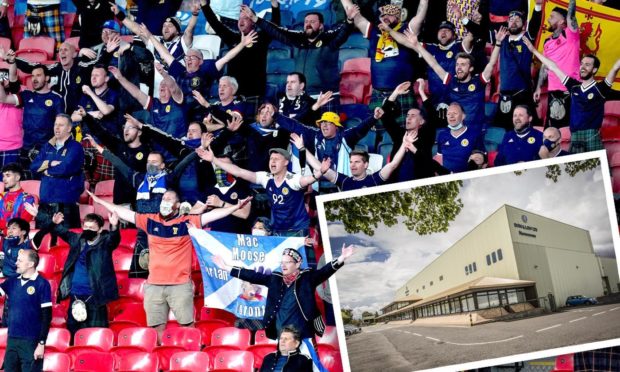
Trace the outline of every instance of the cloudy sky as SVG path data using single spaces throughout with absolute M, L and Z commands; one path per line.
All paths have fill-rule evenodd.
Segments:
M 545 177 L 546 167 L 530 169 L 520 176 L 511 173 L 492 175 L 465 180 L 459 196 L 464 204 L 462 211 L 451 224 L 448 232 L 421 236 L 401 226 L 388 227 L 380 225 L 375 231 L 375 236 L 370 237 L 362 233 L 352 235 L 345 232 L 342 223 L 329 223 L 328 230 L 331 247 L 341 247 L 343 243 L 360 245 L 360 249 L 336 275 L 341 307 L 354 309 L 354 314 L 359 316 L 364 311 L 375 312 L 393 300 L 396 290 L 458 240 L 504 204 L 508 204 L 547 217 L 589 230 L 596 253 L 603 256 L 614 257 L 614 252 L 608 210 L 600 167 L 596 170 L 578 173 L 574 178 L 563 173 L 556 184 Z

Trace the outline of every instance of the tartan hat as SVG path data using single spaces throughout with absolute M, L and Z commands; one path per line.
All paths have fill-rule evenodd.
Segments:
M 298 263 L 302 262 L 302 257 L 298 251 L 296 249 L 292 248 L 286 248 L 283 252 L 283 256 L 288 256 L 292 257 L 295 262 Z

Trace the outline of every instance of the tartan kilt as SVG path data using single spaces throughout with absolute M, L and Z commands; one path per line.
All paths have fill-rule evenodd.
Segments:
M 581 130 L 577 131 L 571 133 L 571 140 L 570 153 L 580 153 L 604 149 L 604 146 L 602 142 L 599 129 L 589 129 L 585 130 Z
M 406 116 L 409 109 L 418 107 L 418 103 L 411 89 L 410 88 L 410 92 L 406 94 L 398 96 L 396 101 L 399 105 L 401 109 L 400 115 L 396 118 L 396 122 L 399 126 L 404 127 L 405 123 Z M 373 89 L 371 99 L 369 105 L 372 113 L 376 107 L 381 107 L 386 99 L 391 95 L 392 91 L 385 91 Z
M 52 9 L 49 9 L 49 5 L 45 7 L 49 10 L 39 12 L 35 11 L 28 7 L 26 11 L 26 23 L 29 16 L 37 16 L 41 17 L 43 29 L 41 31 L 41 36 L 48 35 L 56 40 L 56 50 L 64 40 L 65 35 L 64 26 L 64 19 L 60 11 L 60 5 L 58 5 Z M 25 31 L 24 38 L 32 37 L 29 33 Z
M 89 140 L 83 140 L 81 143 L 85 153 L 89 153 L 96 160 L 96 164 L 95 168 L 91 172 L 90 168 L 90 164 L 85 164 L 85 174 L 90 185 L 94 185 L 100 181 L 109 180 L 113 179 L 114 175 L 114 168 L 110 162 L 103 157 L 103 155 L 98 153 L 95 148 L 91 146 Z

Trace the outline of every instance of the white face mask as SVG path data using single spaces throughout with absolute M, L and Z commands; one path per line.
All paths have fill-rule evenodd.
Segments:
M 162 201 L 160 204 L 160 214 L 165 217 L 170 215 L 173 211 L 173 203 L 168 201 Z
M 257 229 L 252 229 L 252 235 L 257 236 L 266 236 L 267 234 L 265 230 Z

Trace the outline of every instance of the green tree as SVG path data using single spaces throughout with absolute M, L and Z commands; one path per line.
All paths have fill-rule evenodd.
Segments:
M 341 221 L 348 233 L 363 232 L 371 237 L 380 222 L 389 227 L 402 223 L 410 230 L 414 230 L 421 235 L 447 231 L 450 223 L 460 212 L 463 205 L 458 195 L 463 181 L 453 181 L 440 184 L 418 187 L 405 191 L 395 191 L 338 200 L 325 203 L 326 216 L 328 221 Z
M 345 308 L 341 309 L 341 315 L 343 322 L 343 324 L 350 324 L 353 318 L 353 311 L 352 309 L 348 309 Z

